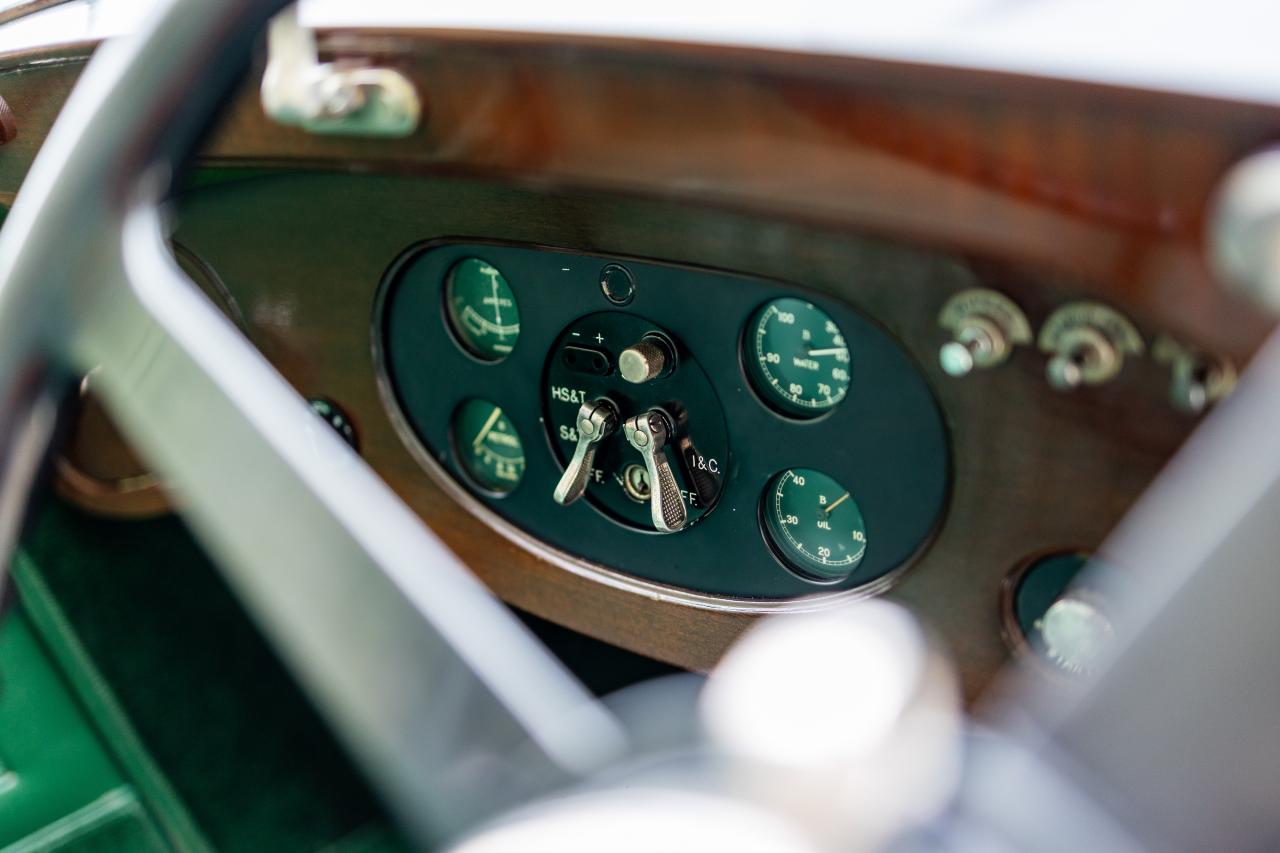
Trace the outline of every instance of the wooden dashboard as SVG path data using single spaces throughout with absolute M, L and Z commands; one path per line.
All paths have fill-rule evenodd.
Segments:
M 921 368 L 944 414 L 951 441 L 952 485 L 948 510 L 932 541 L 887 594 L 911 607 L 949 646 L 971 697 L 981 692 L 1012 652 L 1002 633 L 999 589 L 1013 568 L 1038 553 L 1095 548 L 1198 422 L 1169 403 L 1170 369 L 1148 356 L 1128 359 L 1115 380 L 1063 394 L 1045 382 L 1045 353 L 1018 346 L 1007 363 L 957 380 L 938 367 L 939 309 L 956 290 L 952 279 L 888 280 L 860 269 L 868 242 L 962 268 L 971 284 L 1000 291 L 1022 307 L 1036 330 L 1058 306 L 1085 299 L 1103 301 L 1131 319 L 1148 344 L 1165 334 L 1243 367 L 1270 329 L 1271 320 L 1213 280 L 1202 239 L 1213 190 L 1233 162 L 1280 136 L 1280 110 L 1247 104 L 1013 75 L 877 61 L 599 39 L 497 36 L 478 33 L 332 31 L 320 43 L 328 56 L 365 58 L 404 70 L 424 98 L 425 120 L 414 135 L 397 141 L 314 136 L 267 121 L 256 96 L 262 69 L 255 69 L 213 133 L 176 209 L 176 240 L 214 272 L 238 307 L 247 335 L 303 395 L 332 398 L 355 420 L 363 457 L 494 592 L 516 607 L 609 642 L 689 668 L 708 669 L 755 616 L 605 584 L 575 570 L 567 556 L 493 522 L 464 490 L 426 472 L 398 434 L 380 395 L 371 339 L 374 301 L 389 266 L 409 245 L 442 236 L 498 240 L 696 265 L 797 283 L 868 315 L 895 337 Z M 16 114 L 17 137 L 0 148 L 0 199 L 11 199 L 92 46 L 0 58 L 0 94 Z

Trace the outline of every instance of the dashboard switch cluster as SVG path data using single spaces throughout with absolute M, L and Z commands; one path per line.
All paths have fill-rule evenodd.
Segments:
M 552 445 L 569 457 L 552 497 L 564 507 L 585 496 L 591 506 L 608 517 L 639 530 L 668 534 L 685 530 L 713 508 L 719 496 L 721 475 L 729 460 L 723 409 L 703 370 L 691 355 L 681 356 L 682 345 L 667 330 L 645 317 L 628 312 L 608 311 L 581 316 L 560 333 L 547 362 L 546 425 Z M 585 347 L 616 368 L 607 371 L 578 369 L 569 356 Z
M 1006 295 L 988 288 L 969 288 L 956 293 L 943 305 L 937 320 L 949 337 L 938 349 L 938 363 L 944 373 L 957 378 L 1007 362 L 1016 346 L 1033 343 L 1046 356 L 1045 379 L 1054 390 L 1065 391 L 1104 384 L 1118 377 L 1126 361 L 1147 354 L 1146 342 L 1133 323 L 1116 309 L 1095 301 L 1072 301 L 1051 311 L 1036 337 L 1024 312 Z M 1155 362 L 1167 366 L 1170 374 L 1169 401 L 1175 409 L 1197 415 L 1232 391 L 1238 375 L 1230 361 L 1186 345 L 1166 334 L 1158 336 L 1150 352 Z

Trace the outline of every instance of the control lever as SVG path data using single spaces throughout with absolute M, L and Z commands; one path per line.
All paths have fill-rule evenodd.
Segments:
M 718 498 L 721 485 L 718 468 L 714 460 L 709 460 L 699 452 L 693 442 L 688 423 L 688 413 L 682 410 L 674 412 L 675 423 L 677 458 L 690 492 L 690 502 L 695 506 L 706 508 L 712 507 Z
M 616 430 L 618 418 L 617 408 L 605 397 L 581 404 L 575 421 L 579 439 L 573 456 L 555 489 L 553 496 L 556 502 L 564 506 L 570 505 L 584 494 L 592 470 L 596 448 L 601 441 Z
M 658 409 L 652 409 L 647 412 L 628 419 L 623 424 L 624 433 L 628 441 L 643 457 L 651 484 L 650 503 L 652 522 L 659 532 L 668 533 L 680 531 L 687 523 L 687 511 L 679 488 L 665 453 L 665 449 L 671 434 L 671 425 L 666 415 Z

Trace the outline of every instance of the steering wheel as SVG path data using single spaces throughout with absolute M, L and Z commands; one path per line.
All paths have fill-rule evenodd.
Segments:
M 30 170 L 0 237 L 0 436 L 4 444 L 0 534 L 12 549 L 39 462 L 51 439 L 59 403 L 86 372 L 112 415 L 179 499 L 188 523 L 314 702 L 405 824 L 422 838 L 451 834 L 489 812 L 592 771 L 618 754 L 625 744 L 615 721 L 482 586 L 187 280 L 167 247 L 163 201 L 228 91 L 249 64 L 250 50 L 282 0 L 167 0 L 137 35 L 104 44 L 92 58 Z

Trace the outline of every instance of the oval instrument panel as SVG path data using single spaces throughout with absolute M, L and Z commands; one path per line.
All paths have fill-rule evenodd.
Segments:
M 951 480 L 948 441 L 940 410 L 920 369 L 886 331 L 839 300 L 804 292 L 799 286 L 702 268 L 509 244 L 438 242 L 409 250 L 388 274 L 376 326 L 389 400 L 408 429 L 403 436 L 432 475 L 463 485 L 494 519 L 546 544 L 587 571 L 685 591 L 688 604 L 750 609 L 752 602 L 880 589 L 920 551 L 941 519 Z M 845 501 L 866 525 L 857 560 L 839 571 L 797 570 L 796 553 L 782 550 L 759 508 L 778 471 L 817 468 L 857 492 L 856 504 Z M 487 265 L 520 305 L 520 333 L 509 355 L 500 362 L 481 360 L 450 330 L 452 269 L 472 261 Z M 507 491 L 489 488 L 471 470 L 476 435 L 452 432 L 458 405 L 477 398 L 492 402 L 524 440 L 524 479 Z M 785 409 L 752 365 L 764 356 L 756 330 L 767 321 L 773 370 L 795 386 L 810 376 L 821 406 Z M 633 283 L 632 299 L 620 307 L 602 286 L 603 272 L 624 267 Z M 637 416 L 659 417 L 668 433 L 658 447 L 623 427 Z M 578 477 L 581 502 L 552 500 L 567 465 L 587 465 Z M 612 409 L 614 424 L 593 442 L 589 414 L 596 403 Z M 678 492 L 664 507 L 661 491 L 666 466 Z M 833 368 L 844 378 L 838 392 L 824 381 Z M 818 561 L 828 546 L 814 542 L 810 561 Z M 575 451 L 579 443 L 599 446 L 591 456 Z M 885 256 L 910 265 L 909 254 Z M 627 360 L 641 365 L 629 375 Z

